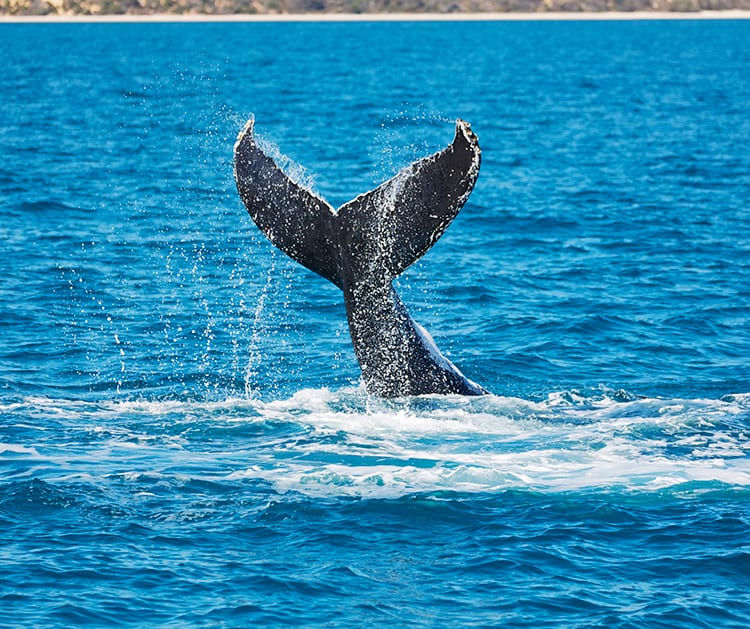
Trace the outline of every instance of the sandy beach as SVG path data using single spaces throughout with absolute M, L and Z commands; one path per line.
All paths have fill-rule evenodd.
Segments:
M 18 16 L 0 15 L 0 23 L 95 23 L 212 22 L 380 22 L 469 21 L 574 21 L 579 20 L 600 21 L 655 20 L 695 20 L 750 19 L 750 11 L 738 10 L 721 11 L 679 12 L 638 11 L 634 12 L 555 12 L 533 13 L 360 13 L 254 14 L 166 14 L 72 15 Z

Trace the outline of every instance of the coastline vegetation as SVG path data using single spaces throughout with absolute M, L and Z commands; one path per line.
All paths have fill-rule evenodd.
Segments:
M 531 13 L 550 12 L 658 11 L 669 12 L 687 12 L 727 10 L 733 9 L 750 10 L 750 0 L 0 0 L 0 14 L 24 16 L 37 15 L 115 15 L 184 14 L 228 15 L 235 14 L 260 14 L 397 13 L 525 12 Z

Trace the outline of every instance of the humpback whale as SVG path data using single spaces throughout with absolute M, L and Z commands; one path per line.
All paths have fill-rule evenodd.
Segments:
M 393 280 L 431 248 L 456 216 L 471 192 L 479 172 L 481 155 L 477 139 L 468 122 L 457 119 L 454 138 L 449 146 L 404 168 L 392 179 L 346 203 L 336 210 L 327 202 L 289 177 L 257 144 L 254 137 L 254 118 L 250 118 L 239 134 L 234 149 L 234 176 L 239 194 L 253 221 L 273 244 L 297 262 L 336 285 L 343 293 L 350 334 L 367 393 L 387 398 L 429 394 L 483 395 L 488 391 L 464 376 L 438 349 L 427 331 L 413 320 L 392 285 Z

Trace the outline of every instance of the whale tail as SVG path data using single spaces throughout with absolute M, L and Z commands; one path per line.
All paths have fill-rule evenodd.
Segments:
M 240 196 L 255 223 L 273 244 L 293 259 L 343 289 L 349 275 L 374 274 L 389 282 L 428 251 L 444 232 L 466 201 L 478 176 L 481 154 L 476 136 L 466 122 L 457 120 L 454 140 L 448 147 L 405 168 L 394 177 L 371 191 L 358 196 L 335 211 L 328 203 L 292 179 L 256 144 L 253 133 L 254 123 L 252 118 L 240 133 L 234 148 L 234 175 Z
M 455 138 L 448 147 L 407 167 L 385 183 L 343 205 L 337 212 L 325 201 L 292 179 L 256 145 L 253 135 L 253 123 L 251 119 L 240 133 L 234 149 L 234 173 L 239 193 L 253 220 L 273 244 L 299 263 L 337 285 L 343 292 L 352 341 L 368 391 L 386 397 L 435 393 L 479 395 L 487 392 L 463 376 L 457 368 L 440 353 L 425 330 L 413 321 L 392 286 L 392 280 L 423 255 L 440 237 L 466 201 L 477 178 L 480 162 L 479 142 L 467 123 L 457 120 Z

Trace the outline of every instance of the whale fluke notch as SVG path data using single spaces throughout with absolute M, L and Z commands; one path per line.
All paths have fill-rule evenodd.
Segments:
M 234 148 L 234 174 L 240 196 L 253 220 L 272 243 L 302 265 L 329 280 L 343 291 L 351 337 L 368 392 L 385 397 L 428 394 L 448 394 L 479 395 L 487 393 L 483 388 L 464 377 L 458 369 L 440 353 L 428 333 L 412 320 L 392 285 L 392 280 L 423 255 L 439 239 L 466 201 L 477 179 L 481 158 L 478 140 L 467 122 L 457 119 L 454 140 L 445 149 L 415 162 L 375 189 L 357 197 L 335 211 L 327 202 L 294 181 L 256 145 L 254 138 L 254 121 L 252 117 L 239 135 Z

